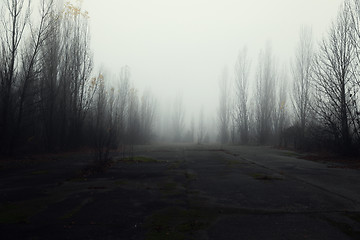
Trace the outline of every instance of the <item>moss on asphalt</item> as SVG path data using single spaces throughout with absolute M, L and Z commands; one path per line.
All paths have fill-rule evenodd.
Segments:
M 136 163 L 160 163 L 165 161 L 163 161 L 147 157 L 139 156 L 135 156 L 133 157 L 129 157 L 120 159 L 119 162 Z
M 88 198 L 84 200 L 78 205 L 69 211 L 67 212 L 62 216 L 59 218 L 63 220 L 70 219 L 79 212 L 80 212 L 81 209 L 87 204 L 93 200 L 90 198 Z
M 171 240 L 191 239 L 195 239 L 194 235 L 197 231 L 207 229 L 213 221 L 215 221 L 218 215 L 218 213 L 213 209 L 200 208 L 196 208 L 186 209 L 178 207 L 168 207 L 156 212 L 151 215 L 146 219 L 145 226 L 147 231 L 146 235 L 146 239 L 150 240 L 173 239 Z
M 0 223 L 8 223 L 6 224 L 15 223 L 27 223 L 30 217 L 34 216 L 36 214 L 44 209 L 48 204 L 51 200 L 46 198 L 44 199 L 31 199 L 31 200 L 15 202 L 2 204 L 0 207 Z
M 278 177 L 274 176 L 261 173 L 254 173 L 250 175 L 252 176 L 252 177 L 257 180 L 271 181 L 272 180 L 283 180 L 283 178 Z

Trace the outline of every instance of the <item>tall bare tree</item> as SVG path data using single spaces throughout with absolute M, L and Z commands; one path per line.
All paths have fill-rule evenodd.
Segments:
M 134 149 L 134 145 L 140 142 L 140 120 L 138 91 L 134 87 L 130 89 L 128 97 L 129 96 L 127 112 L 128 110 L 127 117 L 127 142 L 130 147 L 129 151 L 131 155 L 133 155 Z
M 127 119 L 127 110 L 129 102 L 130 82 L 130 69 L 128 66 L 124 66 L 121 70 L 118 88 L 117 109 L 118 107 L 117 113 L 118 111 L 117 120 L 117 124 L 118 140 L 120 145 L 124 145 L 125 143 L 125 138 Z
M 50 0 L 41 0 L 39 8 L 39 23 L 29 21 L 29 28 L 30 36 L 26 44 L 24 44 L 25 49 L 22 53 L 21 62 L 21 67 L 17 82 L 18 90 L 16 94 L 18 96 L 16 104 L 16 119 L 12 145 L 13 143 L 15 146 L 15 141 L 23 134 L 33 136 L 37 135 L 36 120 L 39 116 L 38 110 L 39 94 L 39 80 L 41 76 L 41 49 L 44 48 L 45 42 L 51 35 L 51 31 L 52 21 L 54 21 L 52 14 L 54 6 L 54 1 Z
M 107 109 L 108 107 L 107 94 L 104 75 L 100 74 L 96 80 L 98 82 L 98 86 L 95 98 L 94 105 L 94 127 L 93 131 L 94 133 L 94 137 L 93 142 L 94 140 L 95 156 L 95 160 L 99 162 L 108 160 L 109 148 L 109 134 L 110 130 L 109 121 L 107 121 Z
M 275 90 L 277 75 L 276 73 L 275 62 L 270 45 L 267 45 L 265 52 L 260 52 L 259 56 L 257 73 L 256 78 L 256 94 L 255 92 L 256 111 L 255 115 L 256 121 L 256 129 L 258 141 L 261 144 L 267 144 L 273 132 L 273 124 L 275 100 Z
M 193 143 L 194 141 L 195 143 L 195 123 L 194 116 L 192 116 L 190 121 L 189 136 L 189 141 Z
M 0 54 L 1 61 L 0 74 L 0 99 L 1 97 L 0 108 L 1 113 L 0 122 L 0 144 L 1 152 L 9 154 L 12 152 L 12 147 L 14 135 L 14 131 L 16 127 L 16 106 L 15 102 L 17 99 L 14 95 L 17 90 L 15 84 L 19 79 L 21 56 L 20 49 L 23 45 L 24 33 L 29 22 L 31 9 L 30 7 L 31 1 L 19 0 L 5 0 L 0 18 L 2 29 L 0 36 L 1 43 Z
M 59 80 L 60 63 L 62 54 L 61 49 L 60 29 L 61 27 L 61 15 L 58 9 L 54 5 L 51 15 L 48 19 L 49 23 L 48 36 L 45 40 L 40 53 L 40 66 L 41 70 L 39 80 L 39 96 L 41 100 L 39 104 L 40 117 L 42 126 L 41 130 L 45 149 L 49 151 L 53 151 L 58 147 L 59 143 L 58 137 L 60 134 L 58 130 L 59 123 L 56 119 L 60 119 L 59 112 Z
M 236 110 L 236 105 L 233 99 L 230 109 L 230 118 L 229 135 L 229 139 L 232 144 L 236 144 L 240 142 L 240 136 L 238 112 Z
M 360 46 L 360 2 L 357 0 L 350 0 L 345 3 L 345 7 L 350 11 L 351 19 L 351 28 L 352 30 L 351 41 L 355 49 L 356 61 L 355 67 L 353 68 L 354 74 L 353 76 L 354 80 L 353 92 L 349 95 L 351 104 L 349 111 L 350 116 L 353 135 L 354 140 L 360 145 L 360 98 L 359 94 L 360 90 L 360 50 L 359 52 Z
M 206 133 L 206 129 L 204 119 L 204 111 L 202 106 L 199 113 L 198 125 L 197 134 L 197 140 L 198 144 L 202 144 L 204 141 Z
M 293 91 L 292 92 L 292 101 L 296 118 L 295 123 L 300 131 L 299 135 L 300 139 L 300 147 L 303 148 L 305 143 L 305 134 L 309 119 L 310 106 L 311 100 L 311 87 L 312 69 L 314 53 L 313 52 L 312 33 L 310 28 L 303 27 L 300 32 L 299 40 L 295 55 L 295 58 L 292 65 Z
M 218 112 L 219 128 L 219 132 L 220 142 L 223 143 L 227 143 L 229 139 L 230 115 L 230 100 L 229 96 L 230 92 L 230 88 L 228 78 L 228 73 L 226 68 L 224 68 L 220 77 L 219 82 L 219 91 L 220 89 L 219 98 L 219 107 Z
M 287 86 L 288 78 L 287 71 L 284 69 L 282 73 L 280 74 L 277 83 L 278 81 L 276 92 L 276 103 L 274 111 L 274 130 L 275 142 L 280 145 L 284 145 L 283 138 L 285 130 L 289 123 L 288 108 L 288 103 L 287 99 L 288 95 Z
M 149 143 L 154 133 L 153 133 L 155 121 L 156 113 L 156 101 L 155 99 L 149 90 L 143 93 L 141 100 L 141 108 L 140 112 L 141 122 L 141 142 L 144 143 Z
M 338 17 L 331 27 L 328 38 L 323 40 L 319 53 L 315 58 L 314 79 L 316 93 L 315 101 L 316 105 L 315 109 L 321 122 L 332 135 L 335 144 L 338 145 L 343 153 L 347 153 L 351 145 L 352 141 L 350 130 L 350 114 L 349 110 L 352 106 L 351 97 L 355 89 L 354 74 L 355 55 L 357 51 L 351 41 L 352 37 L 351 13 L 348 8 L 343 6 L 340 10 Z
M 239 52 L 235 68 L 235 82 L 236 96 L 235 111 L 237 123 L 237 127 L 239 132 L 241 143 L 244 144 L 248 143 L 249 139 L 249 131 L 248 100 L 248 82 L 251 63 L 247 55 L 247 48 L 245 47 Z
M 64 46 L 65 50 L 64 55 L 65 60 L 66 58 L 64 75 L 62 79 L 63 88 L 68 92 L 63 94 L 69 98 L 67 99 L 61 99 L 67 103 L 66 109 L 67 107 L 66 121 L 69 128 L 67 133 L 66 140 L 71 147 L 76 146 L 79 139 L 76 137 L 81 135 L 83 123 L 87 113 L 86 108 L 83 107 L 87 103 L 86 94 L 86 87 L 91 78 L 90 76 L 93 66 L 93 56 L 90 47 L 90 35 L 87 16 L 82 10 L 80 6 L 76 7 L 71 5 L 66 7 L 67 12 L 64 14 L 69 14 L 69 17 L 64 18 L 63 35 L 63 40 L 66 44 Z
M 185 117 L 185 108 L 184 110 L 182 95 L 180 94 L 178 94 L 175 99 L 174 101 L 172 117 L 172 124 L 174 136 L 174 140 L 177 142 L 182 140 L 182 136 L 184 128 L 185 122 L 184 123 Z

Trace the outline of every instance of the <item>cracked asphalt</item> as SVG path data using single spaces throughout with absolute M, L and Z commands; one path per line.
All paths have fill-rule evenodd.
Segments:
M 45 160 L 34 159 L 11 162 L 7 161 L 0 161 L 0 239 L 228 239 L 360 239 L 360 170 L 337 168 L 330 168 L 328 164 L 302 160 L 296 152 L 278 150 L 270 147 L 197 145 L 187 145 L 161 145 L 137 146 L 133 158 L 125 160 L 114 154 L 112 167 L 103 172 L 95 173 L 90 176 L 79 176 L 80 170 L 91 163 L 91 154 L 70 154 Z

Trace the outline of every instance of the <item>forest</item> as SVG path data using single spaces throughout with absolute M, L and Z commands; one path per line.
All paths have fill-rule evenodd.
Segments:
M 260 51 L 257 60 L 249 59 L 246 46 L 239 52 L 234 69 L 235 78 L 230 80 L 226 69 L 220 74 L 219 85 L 218 111 L 214 115 L 216 119 L 216 128 L 213 139 L 208 139 L 207 118 L 200 109 L 198 118 L 187 124 L 181 96 L 175 97 L 171 112 L 159 112 L 156 97 L 149 91 L 139 92 L 131 79 L 131 67 L 125 66 L 120 69 L 117 77 L 112 77 L 108 74 L 94 71 L 94 57 L 90 45 L 91 33 L 88 21 L 89 13 L 68 1 L 61 7 L 55 0 L 42 0 L 35 10 L 28 0 L 5 0 L 2 5 L 0 17 L 0 153 L 3 157 L 29 153 L 57 152 L 84 149 L 96 149 L 96 159 L 107 159 L 110 149 L 122 149 L 127 146 L 165 141 L 202 143 L 215 142 L 223 144 L 262 145 L 277 146 L 305 151 L 327 151 L 343 155 L 358 155 L 360 146 L 360 108 L 359 104 L 360 72 L 360 3 L 356 0 L 346 0 L 339 9 L 338 16 L 330 25 L 327 35 L 318 43 L 313 41 L 311 27 L 303 27 L 300 31 L 297 48 L 289 66 L 279 65 L 269 43 Z M 160 115 L 169 114 L 169 131 L 165 134 L 157 132 Z

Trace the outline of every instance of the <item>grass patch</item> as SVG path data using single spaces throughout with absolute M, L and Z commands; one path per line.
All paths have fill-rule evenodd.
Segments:
M 19 204 L 11 203 L 7 204 L 5 204 L 0 207 L 0 223 L 26 223 L 29 217 L 32 216 L 33 210 L 34 209 L 24 209 L 24 207 Z
M 169 207 L 156 212 L 150 216 L 146 219 L 145 226 L 147 230 L 146 239 L 150 240 L 167 239 L 175 240 L 186 239 L 192 239 L 192 234 L 200 230 L 208 228 L 213 221 L 217 218 L 218 214 L 215 210 L 211 209 L 200 209 L 202 208 L 185 209 L 177 207 Z
M 164 183 L 159 183 L 158 186 L 160 190 L 163 194 L 168 194 L 166 195 L 173 194 L 175 190 L 176 190 L 178 186 L 177 183 L 173 182 L 168 182 Z
M 87 204 L 92 200 L 90 198 L 86 198 L 88 199 L 83 200 L 80 204 L 60 217 L 60 219 L 65 220 L 70 219 L 76 214 Z
M 197 176 L 196 178 L 196 174 L 192 173 L 188 171 L 187 170 L 184 174 L 186 179 L 189 181 L 194 180 L 196 180 Z
M 172 163 L 168 165 L 168 169 L 171 170 L 178 169 L 179 168 L 181 163 L 178 161 L 173 163 Z
M 118 180 L 114 182 L 116 184 L 114 185 L 121 186 L 128 184 L 128 181 L 124 180 Z
M 301 157 L 301 154 L 295 152 L 291 152 L 290 151 L 286 152 L 281 152 L 280 155 L 290 157 Z
M 271 181 L 272 180 L 283 180 L 283 178 L 278 177 L 265 174 L 259 173 L 255 173 L 251 175 L 254 179 L 259 180 Z
M 20 201 L 22 202 L 7 203 L 0 206 L 0 223 L 5 223 L 9 224 L 18 223 L 27 223 L 29 218 L 33 216 L 44 209 L 46 206 L 46 204 L 44 204 L 44 199 L 32 199 L 34 200 Z M 46 198 L 45 201 L 47 200 Z
M 230 160 L 226 159 L 225 161 L 227 165 L 231 166 L 236 165 L 240 165 L 241 163 L 239 161 L 235 160 Z
M 131 157 L 123 158 L 118 161 L 123 162 L 127 162 L 132 163 L 130 162 L 139 163 L 158 163 L 163 162 L 163 161 L 147 157 L 139 156 L 135 156 L 137 157 Z
M 55 203 L 64 198 L 68 195 L 74 192 L 74 190 L 63 190 L 65 191 L 58 192 L 49 196 L 41 198 L 36 198 L 23 201 L 1 204 L 0 207 L 0 224 L 29 223 L 29 219 L 44 210 L 49 206 Z M 64 215 L 64 220 L 68 216 L 72 215 L 77 212 L 78 208 L 74 209 L 70 212 Z M 87 199 L 82 202 L 81 207 L 91 200 Z

